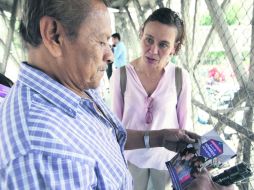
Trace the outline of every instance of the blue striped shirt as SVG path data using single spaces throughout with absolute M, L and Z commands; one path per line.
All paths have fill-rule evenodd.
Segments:
M 96 189 L 125 190 L 132 189 L 132 182 L 123 153 L 124 147 L 126 140 L 126 131 L 118 120 L 106 106 L 94 89 L 87 91 L 106 116 L 103 116 L 96 111 L 91 100 L 80 97 L 44 73 L 24 63 L 23 62 L 18 80 L 4 100 L 0 107 L 0 190 L 27 189 L 59 189 L 63 190 L 84 189 Z

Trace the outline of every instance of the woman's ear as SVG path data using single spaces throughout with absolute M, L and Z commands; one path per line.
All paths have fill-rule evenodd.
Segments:
M 176 41 L 178 42 L 175 42 L 173 51 L 173 55 L 176 55 L 178 52 L 180 48 L 180 41 Z
M 170 53 L 169 56 L 175 55 L 175 46 Z

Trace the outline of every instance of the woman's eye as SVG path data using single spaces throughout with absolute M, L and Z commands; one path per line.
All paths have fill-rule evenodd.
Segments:
M 154 41 L 152 40 L 154 39 L 149 38 L 146 38 L 146 42 L 151 45 L 151 43 L 152 45 Z
M 162 44 L 159 44 L 159 47 L 163 49 L 166 48 L 168 48 L 168 44 L 164 43 L 160 43 Z

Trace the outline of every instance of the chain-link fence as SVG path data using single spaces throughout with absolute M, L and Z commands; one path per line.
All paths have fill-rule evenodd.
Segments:
M 202 133 L 211 129 L 215 128 L 225 140 L 237 153 L 237 157 L 229 163 L 225 167 L 234 165 L 243 161 L 247 163 L 254 172 L 253 145 L 254 138 L 253 129 L 254 81 L 254 30 L 253 23 L 254 13 L 253 0 L 226 0 L 222 1 L 212 0 L 200 1 L 202 0 L 180 1 L 144 1 L 132 0 L 116 14 L 116 30 L 122 34 L 129 51 L 129 59 L 131 60 L 139 55 L 139 44 L 138 36 L 140 27 L 147 15 L 157 8 L 163 6 L 170 7 L 181 15 L 186 25 L 187 38 L 183 49 L 179 56 L 172 58 L 172 62 L 183 67 L 188 70 L 191 76 L 193 92 L 192 93 L 193 117 L 195 131 Z M 254 189 L 254 176 L 237 185 L 239 189 Z

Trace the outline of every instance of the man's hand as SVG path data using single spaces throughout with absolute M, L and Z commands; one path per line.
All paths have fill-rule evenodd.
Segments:
M 183 150 L 186 146 L 188 144 L 192 144 L 196 142 L 199 138 L 200 140 L 200 136 L 195 133 L 180 129 L 163 129 L 162 131 L 161 129 L 162 135 L 162 146 L 172 151 L 179 152 Z
M 203 169 L 191 183 L 185 190 L 234 190 L 234 189 L 233 185 L 227 186 L 222 186 L 212 181 L 211 175 L 209 173 L 206 169 Z

